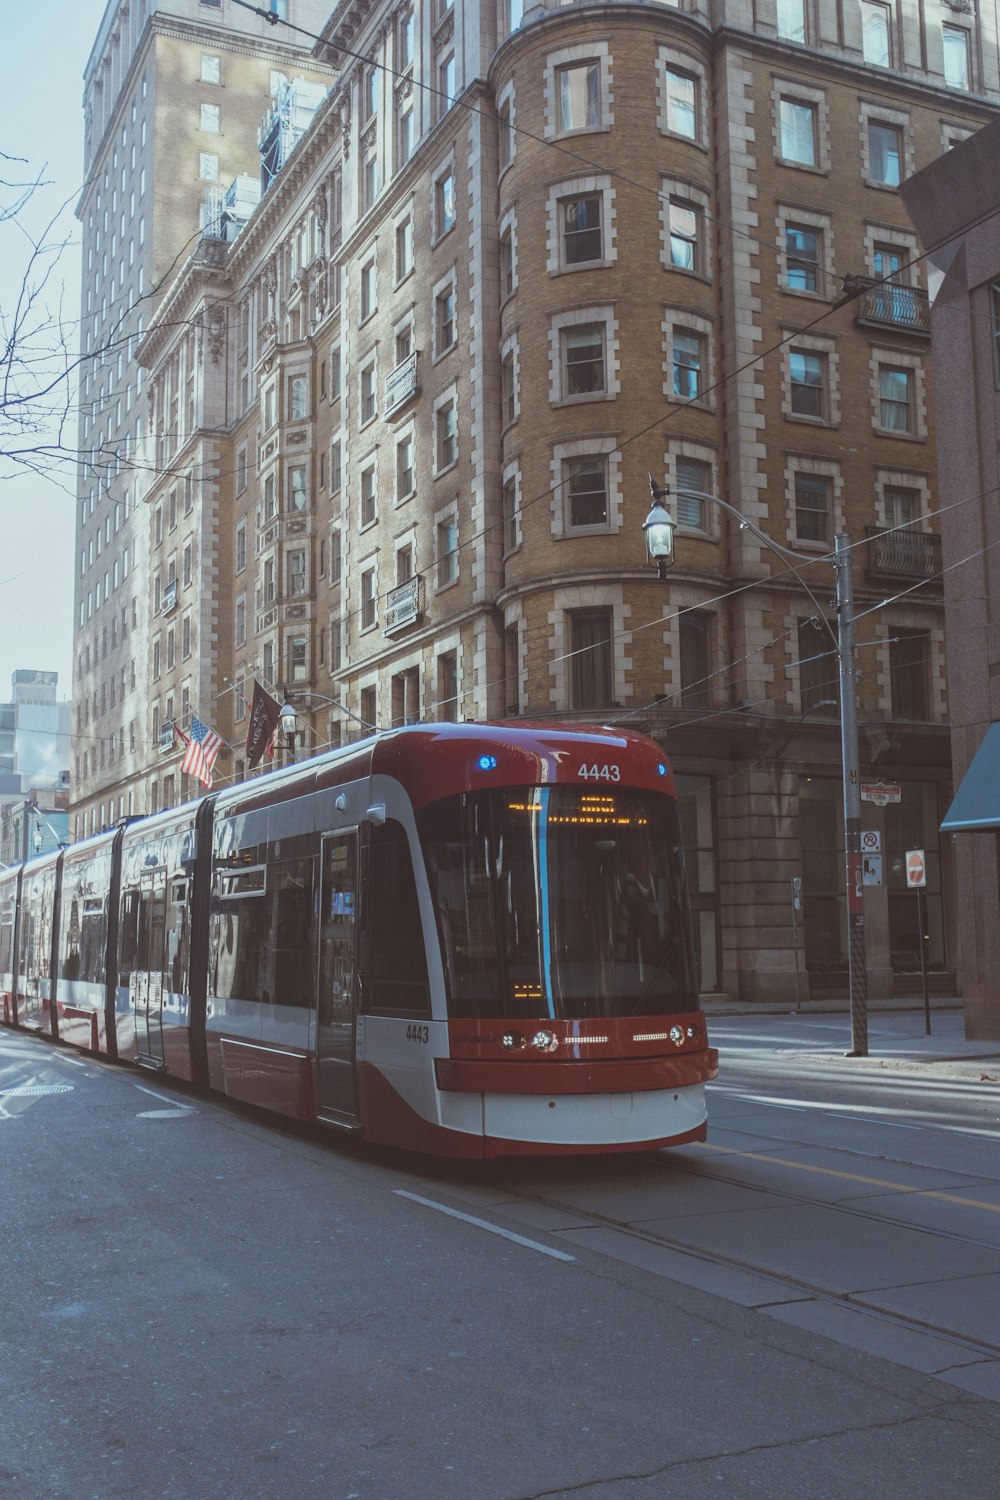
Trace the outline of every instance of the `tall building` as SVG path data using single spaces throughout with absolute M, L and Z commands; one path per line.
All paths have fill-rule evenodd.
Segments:
M 12 675 L 12 700 L 0 704 L 0 866 L 16 863 L 38 850 L 52 848 L 67 836 L 67 807 L 69 798 L 71 703 L 58 698 L 58 672 L 17 669 Z
M 996 397 L 1000 386 L 1000 193 L 995 168 L 1000 142 L 1000 121 L 995 121 L 942 161 L 932 162 L 905 184 L 905 199 L 929 256 L 935 290 L 932 312 L 934 358 L 938 384 L 939 454 L 952 742 L 956 795 L 944 818 L 944 832 L 953 839 L 958 890 L 969 894 L 958 908 L 958 932 L 967 1036 L 1000 1038 L 1000 843 L 1000 641 L 994 624 L 1000 580 L 1000 430 Z
M 140 459 L 148 417 L 148 394 L 134 348 L 166 288 L 200 239 L 212 189 L 246 171 L 257 172 L 259 121 L 287 77 L 306 68 L 310 79 L 329 81 L 329 70 L 311 61 L 300 40 L 227 0 L 109 0 L 84 74 L 84 190 L 77 208 L 82 228 L 81 368 L 77 490 L 73 796 L 72 826 L 78 838 L 125 814 L 147 812 L 149 623 L 148 516 L 142 497 L 153 476 Z M 321 0 L 291 0 L 297 20 L 309 28 L 321 24 L 329 11 Z M 173 391 L 173 443 L 177 442 L 190 411 L 187 389 Z M 192 470 L 178 475 L 184 494 L 198 487 L 202 476 Z M 287 0 L 269 0 L 276 17 L 287 14 Z
M 247 217 L 237 212 L 239 182 L 171 282 L 135 349 L 151 413 L 138 460 L 150 477 L 140 515 L 151 586 L 142 625 L 147 677 L 133 783 L 147 808 L 187 796 L 172 725 L 195 711 L 226 739 L 220 774 L 240 778 L 251 681 L 293 696 L 308 753 L 362 732 L 419 718 L 535 717 L 641 725 L 669 750 L 682 788 L 703 987 L 763 1000 L 843 988 L 846 967 L 843 830 L 830 550 L 836 532 L 853 542 L 869 880 L 865 898 L 871 985 L 882 994 L 918 983 L 918 926 L 901 867 L 907 848 L 926 849 L 931 963 L 944 974 L 953 960 L 946 860 L 936 829 L 950 786 L 926 281 L 898 184 L 994 116 L 1000 98 L 995 23 L 962 7 L 857 3 L 461 5 L 342 2 L 318 25 L 314 59 L 334 59 L 332 89 L 283 161 L 268 157 L 274 113 L 262 129 L 264 198 Z M 675 562 L 661 583 L 642 554 L 650 475 L 673 490 Z M 306 68 L 274 101 L 283 119 L 310 104 Z M 753 524 L 744 528 L 711 498 L 721 497 Z

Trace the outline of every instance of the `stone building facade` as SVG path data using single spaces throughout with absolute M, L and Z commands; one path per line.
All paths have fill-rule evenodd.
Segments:
M 952 745 L 956 799 L 946 815 L 945 833 L 953 842 L 958 902 L 957 923 L 967 1036 L 1000 1038 L 1000 847 L 996 835 L 1000 822 L 1000 652 L 995 605 L 1000 589 L 1000 426 L 997 415 L 997 393 L 1000 388 L 1000 194 L 994 169 L 1000 144 L 1000 120 L 994 122 L 958 148 L 949 162 L 932 162 L 904 185 L 905 200 L 926 248 L 935 290 L 932 312 L 934 358 L 938 377 L 939 458 Z
M 953 961 L 947 856 L 935 833 L 950 781 L 926 279 L 897 185 L 997 113 L 997 40 L 984 16 L 935 6 L 749 4 L 391 5 L 345 0 L 319 26 L 313 63 L 334 61 L 329 95 L 237 237 L 205 236 L 176 275 L 135 350 L 151 401 L 141 460 L 149 578 L 146 707 L 136 779 L 146 809 L 186 797 L 170 725 L 197 711 L 228 743 L 217 772 L 240 778 L 251 681 L 293 696 L 309 753 L 376 727 L 432 718 L 526 717 L 640 725 L 667 747 L 681 783 L 704 989 L 783 1001 L 844 986 L 842 815 L 835 656 L 812 595 L 832 623 L 832 537 L 846 532 L 854 544 L 863 779 L 894 788 L 864 823 L 881 841 L 882 882 L 865 892 L 872 989 L 908 989 L 917 965 L 916 915 L 901 870 L 905 848 L 928 850 L 931 961 L 944 974 Z M 651 476 L 675 491 L 676 561 L 663 584 L 645 563 L 642 532 Z M 711 501 L 719 495 L 798 559 L 785 563 Z M 189 410 L 175 443 L 174 405 Z

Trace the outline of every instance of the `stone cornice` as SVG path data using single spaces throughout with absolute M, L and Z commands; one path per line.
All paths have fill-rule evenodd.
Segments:
M 167 351 L 170 345 L 191 323 L 190 315 L 198 299 L 214 292 L 216 300 L 230 298 L 232 283 L 226 263 L 203 254 L 204 245 L 225 247 L 223 242 L 203 240 L 180 270 L 157 308 L 152 321 L 140 340 L 136 349 L 135 362 L 150 371 Z
M 301 201 L 306 196 L 312 202 L 313 190 L 306 191 L 321 162 L 329 155 L 332 167 L 341 122 L 338 98 L 331 91 L 320 106 L 309 128 L 295 147 L 289 159 L 276 178 L 233 245 L 229 255 L 228 264 L 234 281 L 241 282 L 257 256 L 271 253 L 282 220 L 288 215 L 300 212 L 308 205 Z

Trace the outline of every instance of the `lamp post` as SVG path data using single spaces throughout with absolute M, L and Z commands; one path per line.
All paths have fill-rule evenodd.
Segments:
M 32 837 L 33 847 L 36 854 L 41 852 L 43 844 L 43 834 L 41 824 L 36 821 L 33 828 Z
M 845 849 L 845 873 L 851 1025 L 851 1048 L 847 1056 L 868 1056 L 868 984 L 865 945 L 863 898 L 863 869 L 860 845 L 861 814 L 853 589 L 850 542 L 845 534 L 836 535 L 832 560 L 836 579 L 837 632 L 833 630 L 807 581 L 792 567 L 834 643 L 839 665 L 840 717 Z M 673 533 L 676 526 L 663 503 L 672 491 L 656 484 L 650 473 L 649 482 L 653 505 L 643 525 L 650 564 L 656 567 L 659 580 L 665 582 L 666 570 L 673 565 Z M 684 487 L 672 493 L 698 498 L 720 507 L 782 560 L 802 561 L 800 555 L 769 537 L 733 505 L 710 493 Z
M 296 759 L 295 751 L 297 724 L 297 714 L 286 689 L 280 712 L 280 725 L 285 736 L 291 764 L 294 764 Z

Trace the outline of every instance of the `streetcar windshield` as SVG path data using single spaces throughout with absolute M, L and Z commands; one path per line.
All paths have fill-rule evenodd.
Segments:
M 680 1013 L 697 1008 L 678 815 L 671 799 L 650 791 L 616 787 L 596 791 L 586 787 L 557 785 L 467 793 L 429 805 L 417 816 L 438 925 L 451 1015 L 465 1017 L 532 1018 L 548 1016 L 562 1019 Z

